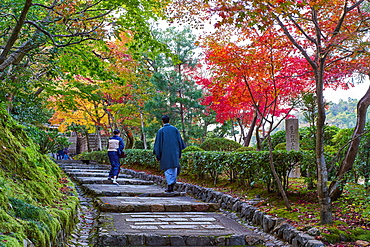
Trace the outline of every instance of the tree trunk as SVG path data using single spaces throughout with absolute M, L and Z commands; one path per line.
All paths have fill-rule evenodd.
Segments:
M 180 103 L 180 113 L 182 128 L 182 136 L 186 145 L 188 145 L 188 139 L 186 131 L 185 122 L 185 118 L 184 107 L 183 105 L 182 100 L 178 103 Z M 178 66 L 179 78 L 181 82 L 182 78 L 182 72 L 181 67 L 182 63 L 181 62 Z M 183 97 L 182 93 L 181 88 L 178 90 L 179 96 L 179 98 L 182 99 Z
M 245 135 L 245 129 L 243 125 L 242 120 L 239 118 L 237 118 L 237 122 L 241 130 L 242 137 L 241 137 L 243 141 L 243 145 L 244 147 L 248 147 L 250 143 L 253 133 L 254 130 L 256 125 L 257 119 L 257 114 L 255 114 L 253 119 L 250 125 L 247 135 Z
M 145 128 L 143 119 L 143 115 L 141 111 L 140 112 L 141 125 L 142 133 L 142 139 L 144 147 L 144 149 L 147 149 L 147 145 L 146 138 Z
M 249 146 L 253 133 L 253 131 L 255 128 L 257 121 L 257 113 L 255 113 L 255 114 L 249 129 L 245 140 L 244 141 L 244 146 Z
M 314 189 L 314 185 L 313 178 L 314 180 L 313 176 L 309 170 L 307 170 L 307 179 L 308 177 L 307 188 L 308 190 L 312 190 Z
M 366 122 L 366 117 L 367 109 L 370 104 L 370 86 L 366 93 L 360 100 L 357 105 L 357 119 L 356 126 L 353 133 L 352 140 L 349 146 L 345 157 L 336 175 L 336 179 L 331 183 L 329 188 L 330 196 L 333 201 L 339 198 L 343 191 L 343 187 L 347 180 L 345 175 L 352 169 L 358 150 L 360 142 L 360 136 L 363 134 Z
M 8 54 L 11 50 L 13 46 L 16 42 L 18 40 L 19 34 L 26 19 L 27 14 L 29 10 L 32 5 L 32 0 L 26 0 L 23 8 L 19 18 L 16 23 L 17 23 L 12 31 L 12 33 L 8 40 L 8 41 L 3 49 L 1 54 L 0 55 L 0 64 L 3 64 Z M 5 66 L 4 69 L 6 68 Z
M 269 151 L 269 155 L 270 167 L 274 177 L 277 183 L 279 192 L 283 199 L 285 205 L 288 210 L 290 210 L 292 209 L 290 203 L 286 194 L 284 188 L 278 175 L 276 171 L 276 170 L 275 166 L 273 162 L 273 157 L 272 148 L 271 137 L 269 133 L 267 139 L 268 137 Z
M 90 145 L 90 141 L 89 134 L 87 131 L 85 132 L 87 144 L 87 151 L 90 152 L 92 151 Z
M 26 41 L 15 51 L 10 55 L 1 63 L 0 64 L 0 72 L 2 72 L 11 65 L 14 64 L 14 65 L 19 64 L 29 51 L 30 51 L 36 48 L 42 44 L 42 41 L 37 40 L 37 36 L 40 35 L 40 31 L 37 30 L 30 39 Z
M 127 139 L 126 137 L 125 149 L 132 149 L 134 144 L 134 140 L 132 132 L 128 127 L 124 125 L 123 128 L 125 132 Z
M 328 182 L 328 175 L 327 168 L 324 156 L 324 136 L 325 114 L 325 108 L 323 92 L 323 69 L 323 63 L 321 60 L 320 68 L 316 71 L 315 75 L 316 85 L 316 91 L 318 111 L 317 121 L 316 128 L 317 126 L 316 135 L 316 147 L 315 151 L 316 155 L 317 171 L 317 187 L 318 199 L 320 207 L 320 216 L 321 224 L 333 224 L 331 201 L 327 184 Z
M 262 141 L 259 134 L 259 126 L 257 126 L 255 130 L 256 140 L 256 151 L 261 151 L 262 147 L 262 145 L 261 147 Z
M 180 101 L 180 112 L 182 128 L 182 133 L 185 144 L 188 145 L 188 139 L 186 131 L 185 123 L 184 108 L 182 103 Z M 179 92 L 179 97 L 182 98 L 182 94 L 180 89 Z
M 231 127 L 232 135 L 234 139 L 235 142 L 238 142 L 235 129 L 234 126 L 234 122 L 235 121 L 231 120 Z M 242 136 L 243 134 L 243 130 L 241 130 Z
M 98 151 L 102 151 L 103 150 L 102 147 L 102 142 L 100 133 L 100 129 L 99 126 L 96 126 L 96 135 L 97 147 Z
M 236 120 L 239 126 L 241 134 L 241 136 L 239 140 L 239 141 L 243 140 L 243 146 L 246 146 L 246 142 L 245 129 L 240 118 L 236 118 Z M 234 133 L 234 128 L 232 128 L 233 132 Z M 234 138 L 236 138 L 235 135 L 234 136 Z M 233 127 L 233 122 L 232 125 Z

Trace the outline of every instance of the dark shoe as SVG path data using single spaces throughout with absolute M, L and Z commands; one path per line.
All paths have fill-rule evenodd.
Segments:
M 168 185 L 167 190 L 164 191 L 170 193 L 173 192 L 173 184 L 169 185 Z

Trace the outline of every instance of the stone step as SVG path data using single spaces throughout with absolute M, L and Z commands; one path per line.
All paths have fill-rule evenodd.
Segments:
M 80 184 L 112 184 L 112 180 L 108 180 L 107 177 L 107 176 L 103 177 L 73 177 L 74 180 Z M 137 179 L 125 178 L 121 178 L 121 173 L 118 178 L 117 181 L 120 185 L 128 184 L 137 185 L 151 185 L 155 183 L 152 181 L 143 180 Z
M 110 171 L 109 167 L 108 169 L 104 169 L 86 168 L 88 169 L 84 168 L 79 168 L 81 169 L 75 168 L 63 168 L 63 169 L 66 173 L 81 172 L 86 172 L 101 173 L 105 173 Z
M 80 164 L 84 163 L 80 160 L 56 160 L 55 162 L 61 165 L 70 164 Z
M 76 172 L 65 172 L 68 173 L 70 176 L 75 177 L 100 177 L 106 179 L 107 179 L 108 175 L 109 175 L 109 171 L 101 172 L 97 172 L 83 171 L 80 171 Z M 119 177 L 124 178 L 132 178 L 132 176 L 131 175 L 123 174 L 119 174 Z
M 82 188 L 88 193 L 95 196 L 116 196 L 135 197 L 139 196 L 140 197 L 167 197 L 182 196 L 186 196 L 186 192 L 180 192 L 166 193 L 164 187 L 155 185 L 122 185 L 118 186 L 113 184 L 82 184 Z
M 55 160 L 56 163 L 60 166 L 66 166 L 73 165 L 82 166 L 80 165 L 89 166 L 105 166 L 107 165 L 97 163 L 97 162 L 89 160 Z
M 118 196 L 116 197 L 97 197 L 96 203 L 99 209 L 103 212 L 213 212 L 219 210 L 219 203 L 208 203 L 202 202 L 190 197 L 128 197 Z
M 198 212 L 146 212 L 142 213 L 101 213 L 98 222 L 98 233 L 97 246 L 101 247 L 106 246 L 114 247 L 123 246 L 258 246 L 264 246 L 264 240 L 258 235 L 251 230 L 220 213 Z
M 92 170 L 97 169 L 106 170 L 110 170 L 110 166 L 106 165 L 90 164 L 91 165 L 81 164 L 69 164 L 71 163 L 66 164 L 62 164 L 58 163 L 58 164 L 63 170 L 66 169 L 75 169 Z

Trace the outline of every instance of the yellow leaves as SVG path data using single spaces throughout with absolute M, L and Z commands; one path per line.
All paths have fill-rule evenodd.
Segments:
M 103 108 L 103 105 L 96 102 L 91 102 L 88 100 L 83 98 L 79 98 L 75 97 L 74 100 L 74 105 L 77 109 L 76 110 L 60 109 L 56 108 L 56 110 L 51 119 L 49 120 L 51 124 L 59 124 L 59 132 L 65 132 L 70 125 L 73 124 L 89 126 L 104 125 L 109 123 L 107 115 Z

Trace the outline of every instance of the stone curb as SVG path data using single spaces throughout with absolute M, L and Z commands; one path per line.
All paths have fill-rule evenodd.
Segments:
M 111 234 L 107 235 L 101 234 L 100 233 L 99 238 L 98 246 L 241 246 L 252 245 L 254 246 L 259 244 L 258 242 L 254 241 L 249 242 L 244 236 L 237 236 L 213 237 L 209 236 L 197 237 L 170 236 L 148 235 L 143 234 L 141 235 L 115 235 Z
M 105 212 L 116 212 L 120 213 L 135 212 L 213 212 L 218 211 L 219 205 L 215 203 L 198 203 L 190 201 L 186 204 L 163 204 L 159 202 L 156 204 L 145 204 L 137 203 L 133 202 L 129 204 L 114 204 L 108 203 L 104 201 L 105 197 L 98 197 L 95 201 L 95 205 L 100 211 Z
M 220 192 L 215 191 L 211 189 L 202 187 L 195 185 L 180 182 L 176 184 L 174 189 L 177 191 L 185 192 L 205 202 L 212 203 L 219 203 L 221 209 L 233 211 L 233 212 L 237 213 L 242 220 L 248 221 L 261 228 L 264 232 L 275 235 L 278 238 L 290 244 L 295 247 L 317 247 L 326 246 L 321 241 L 315 240 L 315 238 L 299 230 L 287 223 L 285 219 L 271 216 L 260 211 L 250 203 Z M 121 169 L 122 173 L 128 174 L 143 180 L 150 180 L 159 185 L 165 186 L 165 179 L 160 176 L 148 174 L 144 172 L 139 172 L 129 169 Z

